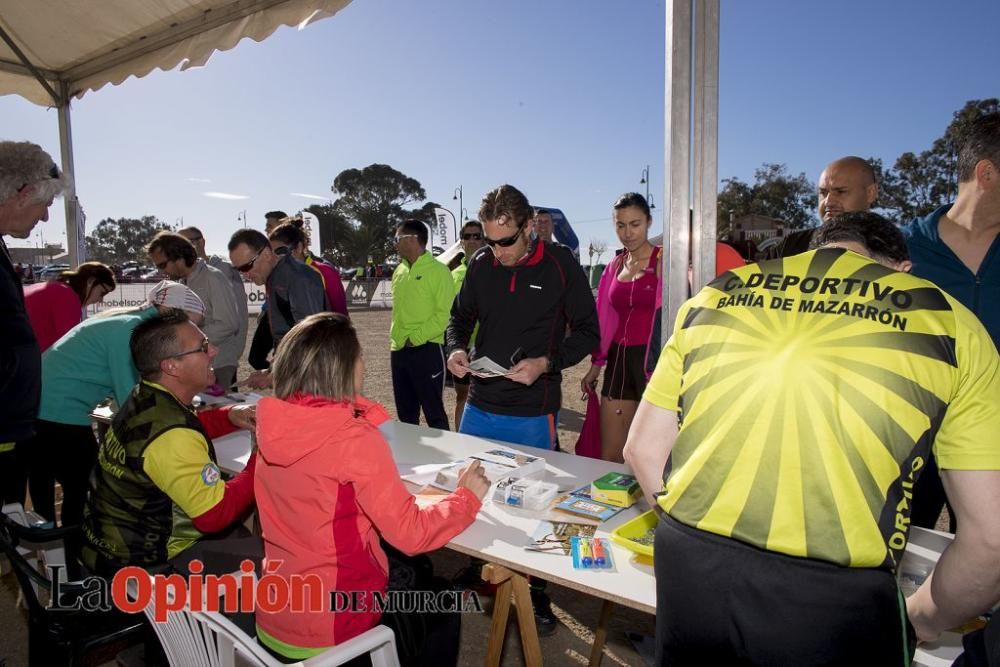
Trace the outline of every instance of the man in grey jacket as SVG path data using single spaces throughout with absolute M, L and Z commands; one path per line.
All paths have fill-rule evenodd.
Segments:
M 230 280 L 240 319 L 240 328 L 237 335 L 238 345 L 241 357 L 246 346 L 249 316 L 247 298 L 247 294 L 242 276 L 228 261 L 217 255 L 207 255 L 205 237 L 199 228 L 192 226 L 179 229 L 178 233 L 188 239 L 195 248 L 198 255 L 205 263 L 221 272 Z
M 297 323 L 309 315 L 328 310 L 326 292 L 320 274 L 287 253 L 287 248 L 272 250 L 266 236 L 257 230 L 242 229 L 233 234 L 228 245 L 230 260 L 235 268 L 257 285 L 266 286 L 268 318 L 275 349 L 286 333 Z M 253 372 L 245 381 L 251 388 L 265 388 L 271 385 L 269 369 Z
M 244 343 L 239 338 L 241 318 L 229 279 L 221 272 L 200 259 L 193 244 L 179 233 L 163 231 L 157 234 L 146 248 L 150 261 L 171 279 L 176 280 L 186 285 L 200 297 L 205 306 L 204 322 L 202 328 L 209 341 L 219 349 L 214 364 L 216 383 L 227 390 L 233 385 Z M 243 327 L 247 326 L 243 317 Z

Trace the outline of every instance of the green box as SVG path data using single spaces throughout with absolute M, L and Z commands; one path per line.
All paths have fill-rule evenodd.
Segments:
M 635 477 L 627 474 L 614 472 L 606 474 L 591 483 L 591 498 L 596 501 L 619 507 L 627 508 L 634 504 L 641 495 L 641 488 Z

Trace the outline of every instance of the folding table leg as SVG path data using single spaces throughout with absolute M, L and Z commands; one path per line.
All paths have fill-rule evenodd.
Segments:
M 607 635 L 607 624 L 610 618 L 614 604 L 609 600 L 604 600 L 601 609 L 597 626 L 595 630 L 594 638 L 589 663 L 589 667 L 598 667 L 602 660 L 604 647 Z
M 525 576 L 496 564 L 488 563 L 483 567 L 482 574 L 483 579 L 498 586 L 495 598 L 492 622 L 487 648 L 486 667 L 498 667 L 500 663 L 512 593 L 514 600 L 526 667 L 541 667 L 542 659 L 528 582 Z

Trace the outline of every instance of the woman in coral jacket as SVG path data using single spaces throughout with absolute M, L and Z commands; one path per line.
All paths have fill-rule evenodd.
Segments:
M 286 581 L 299 576 L 320 577 L 325 602 L 333 591 L 360 592 L 368 611 L 348 612 L 280 610 L 272 613 L 258 607 L 256 614 L 259 641 L 280 657 L 302 660 L 355 637 L 378 624 L 381 615 L 373 610 L 372 593 L 387 591 L 388 563 L 379 538 L 410 555 L 440 548 L 471 524 L 490 485 L 478 463 L 463 472 L 456 491 L 433 505 L 419 507 L 400 479 L 391 451 L 378 426 L 389 418 L 383 407 L 362 397 L 364 364 L 357 335 L 347 316 L 320 312 L 301 321 L 280 342 L 272 368 L 274 398 L 262 398 L 257 407 L 258 458 L 255 476 L 255 492 L 265 546 L 265 572 L 274 572 Z

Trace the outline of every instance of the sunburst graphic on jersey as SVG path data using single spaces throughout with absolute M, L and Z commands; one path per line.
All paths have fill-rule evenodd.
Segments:
M 678 334 L 685 354 L 680 404 L 683 426 L 674 448 L 663 507 L 681 522 L 779 552 L 855 566 L 879 566 L 885 562 L 892 517 L 887 523 L 885 507 L 900 482 L 900 469 L 918 446 L 926 448 L 946 406 L 946 384 L 932 379 L 949 376 L 956 366 L 954 332 L 946 330 L 949 319 L 927 315 L 949 308 L 937 290 L 923 288 L 919 281 L 841 250 L 826 250 L 760 264 L 759 273 L 799 277 L 803 288 L 829 281 L 827 290 L 749 288 L 752 267 L 721 276 L 687 305 Z M 739 307 L 721 305 L 751 292 L 762 300 L 744 298 Z M 833 310 L 817 311 L 801 304 L 821 300 Z

